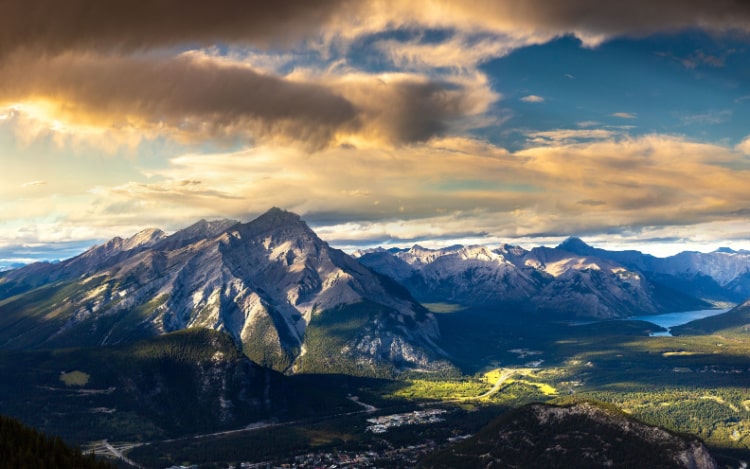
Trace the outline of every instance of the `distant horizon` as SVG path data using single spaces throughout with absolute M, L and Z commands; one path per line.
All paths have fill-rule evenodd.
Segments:
M 737 251 L 750 250 L 750 242 L 739 242 L 734 245 L 716 245 L 712 243 L 679 242 L 671 241 L 660 244 L 652 241 L 639 244 L 633 240 L 623 241 L 604 241 L 601 236 L 581 236 L 571 235 L 551 237 L 504 239 L 491 236 L 472 238 L 400 240 L 385 240 L 381 243 L 367 244 L 348 244 L 344 242 L 331 242 L 322 235 L 315 225 L 307 223 L 323 240 L 333 247 L 342 250 L 350 255 L 359 250 L 375 249 L 379 248 L 407 250 L 417 245 L 429 249 L 440 249 L 456 246 L 482 246 L 491 249 L 496 249 L 506 245 L 518 246 L 528 250 L 538 247 L 554 248 L 571 238 L 577 238 L 592 247 L 612 251 L 634 250 L 661 258 L 668 257 L 684 252 L 693 252 L 710 253 L 727 248 Z M 180 228 L 169 230 L 156 226 L 144 227 L 130 233 L 121 233 L 105 239 L 84 240 L 56 245 L 26 246 L 22 252 L 30 255 L 29 257 L 4 258 L 5 251 L 0 248 L 0 271 L 17 268 L 37 262 L 60 262 L 77 256 L 96 246 L 101 245 L 117 237 L 126 239 L 144 230 L 159 229 L 170 235 L 201 220 L 215 221 L 228 219 L 220 217 L 209 217 L 196 220 Z M 235 220 L 241 223 L 249 222 L 258 217 L 253 217 L 245 221 Z M 302 215 L 302 220 L 307 222 Z

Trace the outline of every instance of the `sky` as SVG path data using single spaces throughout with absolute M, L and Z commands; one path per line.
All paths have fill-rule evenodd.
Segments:
M 151 226 L 173 232 L 202 218 L 248 221 L 274 206 L 298 213 L 331 245 L 349 250 L 374 246 L 478 244 L 553 245 L 572 235 L 597 246 L 667 255 L 684 250 L 710 251 L 721 246 L 750 249 L 750 3 L 743 0 L 506 1 L 290 0 L 155 0 L 147 2 L 84 0 L 4 0 L 0 17 L 0 266 L 67 258 L 115 236 L 126 237 Z

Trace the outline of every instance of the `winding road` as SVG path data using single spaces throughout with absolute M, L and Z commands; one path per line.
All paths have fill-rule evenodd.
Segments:
M 502 372 L 498 379 L 491 389 L 480 395 L 474 398 L 468 398 L 471 399 L 480 399 L 489 397 L 497 393 L 506 380 L 510 378 L 511 376 L 515 374 L 515 371 L 507 369 L 502 371 Z

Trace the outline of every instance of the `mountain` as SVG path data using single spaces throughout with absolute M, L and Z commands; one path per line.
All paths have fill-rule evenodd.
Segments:
M 322 393 L 314 384 L 296 382 L 293 378 L 255 364 L 246 357 L 227 334 L 207 329 L 193 328 L 131 343 L 113 346 L 69 349 L 21 351 L 0 351 L 0 400 L 4 412 L 45 431 L 59 435 L 69 442 L 81 443 L 104 438 L 136 441 L 237 428 L 254 422 L 307 417 L 354 410 L 358 407 L 343 396 Z
M 556 248 L 535 248 L 529 251 L 517 246 L 506 245 L 494 250 L 479 246 L 456 246 L 434 250 L 415 246 L 408 250 L 388 251 L 380 249 L 360 253 L 359 261 L 380 273 L 393 277 L 407 287 L 417 299 L 427 302 L 448 302 L 477 307 L 511 307 L 517 310 L 537 312 L 546 316 L 567 318 L 574 317 L 614 318 L 642 314 L 710 307 L 705 302 L 650 280 L 640 272 L 621 263 L 598 255 L 597 251 L 579 240 L 570 239 Z
M 0 264 L 0 272 L 9 270 L 18 269 L 28 264 L 16 262 L 11 262 L 13 263 L 4 264 Z
M 711 301 L 741 302 L 750 296 L 750 251 L 741 250 L 737 251 L 724 247 L 710 253 L 690 252 L 682 252 L 672 256 L 660 258 L 633 250 L 623 251 L 609 251 L 589 246 L 578 238 L 571 238 L 559 246 L 579 255 L 592 256 L 617 262 L 629 268 L 644 273 L 652 282 L 661 284 L 680 292 Z
M 688 323 L 669 329 L 673 335 L 691 335 L 718 334 L 729 336 L 733 336 L 745 342 L 748 331 L 750 331 L 750 299 L 724 313 L 709 317 L 692 321 Z
M 694 438 L 679 436 L 662 429 L 644 424 L 614 409 L 586 402 L 563 406 L 533 404 L 515 409 L 500 417 L 474 436 L 455 446 L 432 455 L 421 462 L 420 467 L 437 469 L 458 467 L 467 468 L 507 467 L 540 468 L 646 468 L 671 468 L 714 469 L 718 466 L 702 443 Z
M 55 264 L 40 263 L 0 274 L 0 347 L 15 349 L 105 345 L 127 342 L 189 328 L 206 328 L 227 332 L 253 361 L 280 371 L 345 371 L 357 374 L 372 374 L 383 368 L 431 367 L 439 362 L 441 352 L 436 342 L 440 336 L 435 318 L 396 283 L 368 269 L 354 259 L 324 242 L 295 214 L 275 208 L 246 224 L 227 220 L 208 222 L 204 220 L 168 236 L 159 230 L 147 230 L 125 240 L 117 238 L 66 261 Z
M 601 318 L 613 318 L 644 314 L 654 314 L 673 311 L 707 308 L 711 305 L 692 296 L 654 281 L 638 269 L 618 259 L 609 258 L 577 238 L 570 238 L 555 248 L 539 247 L 527 251 L 516 249 L 515 262 L 520 265 L 531 266 L 552 276 L 553 280 L 533 299 L 538 311 L 562 317 L 583 316 Z
M 394 252 L 382 250 L 367 252 L 359 257 L 360 262 L 377 271 L 393 278 L 405 286 L 421 301 L 442 301 L 483 305 L 522 303 L 548 283 L 548 276 L 541 274 L 536 269 L 519 267 L 510 262 L 503 254 L 480 246 L 456 246 L 435 250 L 427 249 L 417 245 L 408 250 Z

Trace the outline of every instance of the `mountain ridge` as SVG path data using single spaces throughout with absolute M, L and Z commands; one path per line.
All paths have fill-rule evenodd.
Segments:
M 444 354 L 437 344 L 439 332 L 434 316 L 411 298 L 408 292 L 321 240 L 298 215 L 275 208 L 244 224 L 232 220 L 200 221 L 167 237 L 157 230 L 143 232 L 125 241 L 118 237 L 59 264 L 35 264 L 0 276 L 0 327 L 0 346 L 21 348 L 102 345 L 130 341 L 187 328 L 202 327 L 228 332 L 254 361 L 282 372 L 318 370 L 330 357 L 305 356 L 308 335 L 337 345 L 337 351 L 317 346 L 317 354 L 333 355 L 362 374 L 376 373 L 379 367 L 429 367 Z M 359 317 L 358 328 L 349 328 L 344 339 L 329 336 L 337 326 L 313 319 L 336 310 L 349 321 L 348 312 Z M 335 372 L 336 366 L 322 367 Z M 362 303 L 370 307 L 353 308 Z M 310 327 L 318 331 L 309 335 Z
M 360 252 L 359 260 L 366 265 L 403 283 L 419 301 L 434 302 L 452 302 L 475 307 L 498 307 L 538 313 L 561 318 L 581 317 L 614 318 L 711 307 L 708 303 L 640 271 L 630 263 L 618 261 L 617 256 L 590 246 L 577 238 L 570 238 L 556 248 L 536 247 L 530 250 L 506 244 L 496 249 L 480 246 L 455 246 L 431 250 L 418 245 L 408 250 L 388 250 L 378 249 Z

